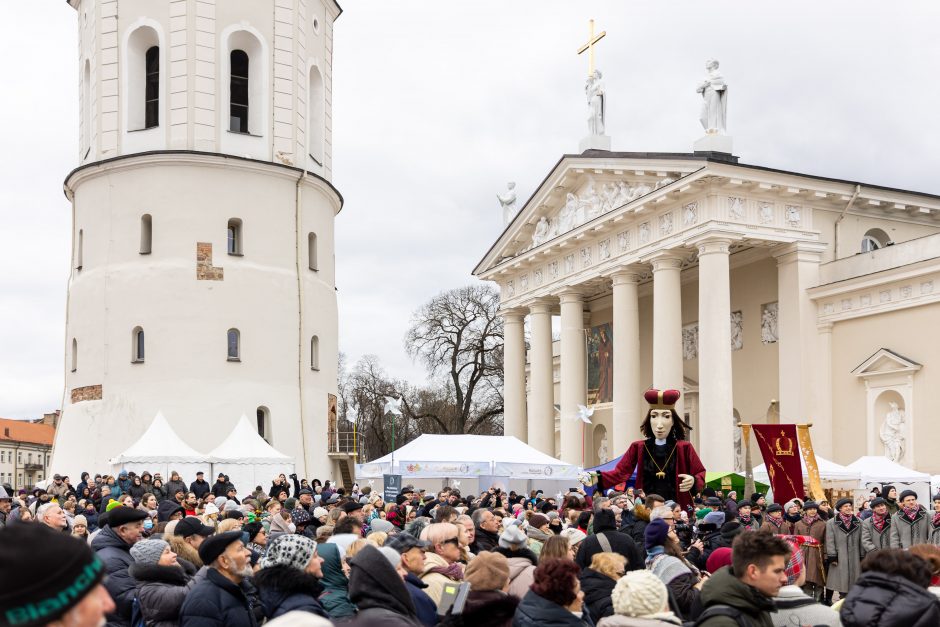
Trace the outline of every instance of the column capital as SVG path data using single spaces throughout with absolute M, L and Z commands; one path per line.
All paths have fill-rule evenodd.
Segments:
M 800 261 L 820 263 L 822 255 L 826 248 L 826 245 L 818 242 L 794 242 L 789 244 L 778 245 L 770 251 L 772 256 L 777 259 L 778 265 L 784 265 Z
M 639 282 L 647 267 L 640 264 L 632 264 L 615 269 L 610 275 L 613 285 L 635 284 Z
M 558 294 L 560 301 L 562 305 L 573 303 L 583 303 L 584 299 L 584 294 L 578 287 L 570 286 L 562 289 Z
M 512 308 L 507 308 L 498 310 L 498 315 L 503 318 L 504 324 L 514 322 L 521 323 L 528 312 L 527 308 L 521 307 L 516 307 Z
M 699 256 L 714 254 L 722 254 L 726 255 L 730 254 L 730 248 L 734 241 L 732 238 L 716 236 L 709 236 L 700 238 L 690 243 L 696 247 Z
M 530 314 L 552 314 L 556 303 L 554 299 L 546 298 L 537 298 L 524 304 L 524 306 L 528 308 Z
M 654 274 L 663 270 L 681 270 L 681 267 L 687 256 L 680 251 L 666 250 L 654 254 L 644 259 L 644 261 L 649 262 L 652 266 L 652 270 Z
M 817 329 L 820 334 L 831 334 L 833 330 L 834 323 L 831 321 L 825 321 L 817 323 Z

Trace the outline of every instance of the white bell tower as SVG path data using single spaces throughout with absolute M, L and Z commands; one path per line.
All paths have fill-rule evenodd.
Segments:
M 332 0 L 69 0 L 78 15 L 81 123 L 78 167 L 65 177 L 65 194 L 72 203 L 73 251 L 68 293 L 63 410 L 51 466 L 64 475 L 108 470 L 108 461 L 134 442 L 160 410 L 187 445 L 206 453 L 226 438 L 243 413 L 257 420 L 259 432 L 278 450 L 295 458 L 299 474 L 327 479 L 333 472 L 327 449 L 329 415 L 335 408 L 338 351 L 334 259 L 334 221 L 343 199 L 332 185 L 332 126 L 331 107 L 333 26 L 342 9 Z

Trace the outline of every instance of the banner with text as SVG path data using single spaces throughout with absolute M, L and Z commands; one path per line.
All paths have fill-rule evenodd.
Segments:
M 802 499 L 804 493 L 796 424 L 753 424 L 752 427 L 766 466 L 773 492 L 774 502 L 783 504 L 794 498 Z
M 496 462 L 494 466 L 494 474 L 498 476 L 506 476 L 516 479 L 549 479 L 554 480 L 577 479 L 579 468 L 573 465 L 534 464 L 503 462 Z
M 398 467 L 402 475 L 410 477 L 439 478 L 449 478 L 472 477 L 491 474 L 491 462 L 465 462 L 409 461 L 405 460 L 398 463 Z

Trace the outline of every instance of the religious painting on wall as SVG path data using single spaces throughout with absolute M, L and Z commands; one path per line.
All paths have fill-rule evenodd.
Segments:
M 587 401 L 589 405 L 612 402 L 613 374 L 613 351 L 611 323 L 606 323 L 591 328 L 588 337 L 587 353 L 588 357 L 588 397 Z

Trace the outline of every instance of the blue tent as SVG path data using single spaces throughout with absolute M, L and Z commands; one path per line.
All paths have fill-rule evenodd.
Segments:
M 621 460 L 622 456 L 620 456 L 603 464 L 590 468 L 584 469 L 589 472 L 604 472 L 613 470 Z M 626 483 L 628 487 L 632 487 L 635 485 L 636 475 L 636 471 L 633 473 Z M 590 495 L 592 495 L 594 491 L 594 486 L 585 486 L 585 492 Z

